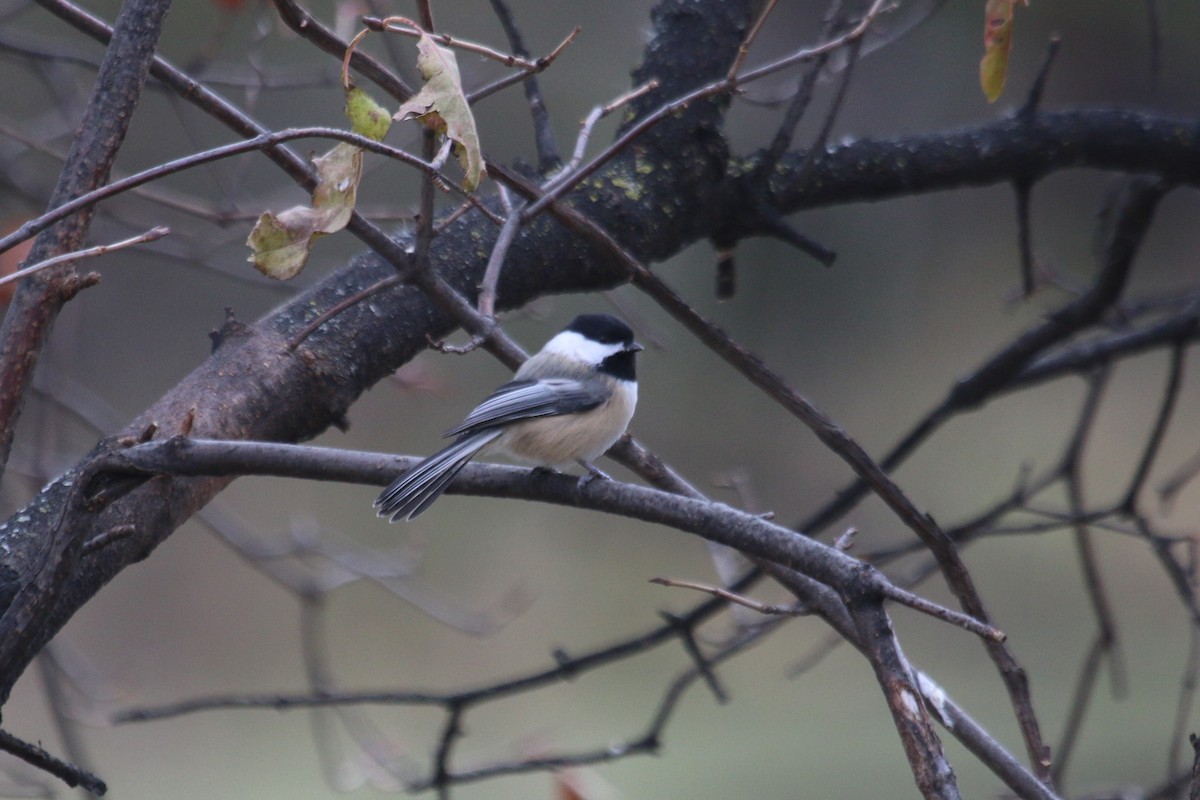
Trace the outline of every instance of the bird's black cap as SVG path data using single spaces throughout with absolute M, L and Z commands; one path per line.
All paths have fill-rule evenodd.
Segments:
M 605 314 L 585 314 L 578 316 L 567 326 L 566 330 L 575 332 L 585 337 L 604 344 L 620 344 L 632 345 L 634 341 L 634 334 L 630 327 L 618 318 Z

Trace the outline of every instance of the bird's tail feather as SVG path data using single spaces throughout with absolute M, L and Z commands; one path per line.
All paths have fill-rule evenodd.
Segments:
M 461 439 L 425 459 L 401 475 L 380 494 L 374 504 L 380 517 L 385 517 L 394 522 L 401 519 L 410 520 L 424 512 L 444 491 L 454 477 L 479 451 L 502 433 L 501 429 L 486 429 Z

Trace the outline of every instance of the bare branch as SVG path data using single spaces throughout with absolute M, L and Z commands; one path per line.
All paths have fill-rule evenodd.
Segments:
M 470 52 L 497 61 L 505 66 L 517 68 L 527 72 L 538 71 L 538 63 L 514 54 L 503 53 L 485 45 L 457 38 L 447 34 L 432 32 L 432 28 L 423 29 L 410 20 L 402 17 L 389 17 L 382 19 L 364 17 L 363 22 L 368 29 L 394 33 L 415 38 L 426 35 L 433 41 L 443 46 Z
M 753 25 L 742 44 L 738 49 L 737 55 L 725 78 L 731 81 L 736 80 L 739 71 L 746 58 L 753 43 L 758 36 L 764 24 L 777 5 L 777 0 L 768 0 L 764 5 Z
M 538 157 L 538 169 L 540 173 L 546 174 L 561 166 L 561 160 L 555 142 L 549 113 L 542 93 L 536 75 L 529 75 L 523 82 L 526 99 L 529 105 L 534 129 L 534 139 Z M 528 59 L 530 54 L 525 46 L 522 35 L 510 8 L 504 0 L 490 0 L 494 12 L 504 30 L 513 51 L 517 56 Z
M 575 479 L 565 475 L 531 475 L 529 470 L 471 463 L 449 486 L 448 493 L 518 497 L 606 511 L 678 528 L 765 559 L 798 567 L 824 583 L 879 595 L 960 626 L 996 643 L 1005 636 L 994 628 L 920 598 L 891 584 L 868 566 L 831 547 L 798 535 L 763 519 L 711 501 L 702 501 L 613 481 L 593 481 L 581 489 Z M 96 463 L 94 469 L 122 476 L 160 474 L 229 476 L 243 474 L 269 474 L 290 477 L 310 477 L 385 485 L 398 474 L 395 470 L 381 471 L 381 465 L 390 462 L 409 468 L 416 461 L 374 454 L 262 442 L 220 441 L 174 438 L 133 446 Z
M 1127 514 L 1137 514 L 1139 497 L 1160 449 L 1167 429 L 1176 407 L 1182 383 L 1185 348 L 1180 344 L 1172 348 L 1166 387 L 1164 387 L 1161 405 L 1152 430 L 1120 506 Z
M 93 794 L 103 796 L 107 790 L 106 784 L 99 778 L 86 771 L 55 758 L 38 746 L 18 739 L 6 731 L 0 730 L 0 749 L 58 778 L 71 787 L 82 787 Z
M 478 306 L 479 313 L 484 317 L 495 318 L 496 293 L 502 267 L 508 251 L 521 225 L 521 216 L 518 210 L 513 207 L 506 190 L 501 187 L 500 196 L 505 207 L 506 219 L 492 248 L 480 287 Z
M 158 240 L 170 233 L 170 229 L 164 226 L 158 226 L 142 234 L 105 245 L 100 245 L 68 253 L 61 254 L 23 268 L 9 275 L 0 277 L 0 285 L 22 279 L 39 271 L 70 261 L 74 261 L 103 255 L 136 245 Z
M 748 597 L 732 592 L 720 587 L 707 585 L 695 582 L 661 577 L 650 578 L 650 582 L 669 587 L 687 588 L 706 593 L 733 603 L 753 610 L 765 615 L 801 615 L 807 613 L 805 607 L 796 605 L 787 605 L 765 604 Z
M 571 179 L 555 186 L 527 208 L 524 215 L 528 218 L 534 217 L 569 190 L 594 173 L 652 127 L 699 100 L 729 92 L 739 86 L 766 76 L 795 64 L 813 60 L 826 53 L 837 49 L 862 36 L 873 21 L 884 9 L 887 0 L 876 0 L 857 26 L 846 33 L 815 47 L 805 49 L 775 63 L 746 73 L 733 80 L 726 79 L 698 88 L 675 100 L 661 106 L 652 113 L 642 116 L 622 133 L 615 142 L 572 175 Z
M 315 17 L 293 0 L 273 0 L 276 10 L 281 18 L 291 29 L 322 50 L 340 60 L 344 57 L 347 49 L 346 44 L 331 30 Z M 388 89 L 396 98 L 406 99 L 413 94 L 411 89 L 381 64 L 366 53 L 355 51 L 350 62 L 351 67 L 373 82 Z
M 25 223 L 16 230 L 0 239 L 0 253 L 74 213 L 93 206 L 100 201 L 169 175 L 236 155 L 273 149 L 281 143 L 298 139 L 325 138 L 346 142 L 416 167 L 426 174 L 435 175 L 462 196 L 469 197 L 470 193 L 447 177 L 440 174 L 434 165 L 402 150 L 349 131 L 333 128 L 314 127 L 285 129 L 185 156 L 133 174 L 94 190 L 82 194 Z

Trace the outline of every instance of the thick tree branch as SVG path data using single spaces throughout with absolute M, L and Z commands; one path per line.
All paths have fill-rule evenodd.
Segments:
M 152 424 L 168 435 L 191 427 L 193 435 L 218 439 L 307 440 L 342 418 L 357 396 L 427 346 L 428 337 L 444 338 L 457 322 L 417 288 L 402 286 L 375 295 L 371 302 L 349 307 L 310 334 L 294 352 L 287 345 L 327 308 L 394 273 L 394 266 L 365 255 L 252 326 L 228 322 L 219 335 L 213 356 L 129 426 L 124 435 L 137 437 Z M 136 530 L 105 549 L 83 555 L 57 595 L 53 613 L 39 630 L 44 641 L 88 598 L 122 568 L 142 558 L 225 485 L 224 479 L 173 478 L 152 482 L 99 513 L 68 519 L 71 530 L 85 542 L 116 528 Z M 548 293 L 603 289 L 624 281 L 624 272 L 604 250 L 581 242 L 558 223 L 544 215 L 524 226 L 512 245 L 498 291 L 498 307 L 511 308 Z M 674 252 L 703 233 L 697 218 L 645 196 L 647 216 L 631 208 L 623 179 L 637 175 L 626 153 L 609 164 L 578 207 L 605 226 L 625 231 L 633 251 Z M 672 167 L 655 188 L 709 206 L 717 193 L 725 159 L 722 139 L 707 133 L 689 138 L 688 129 L 711 124 L 714 107 L 701 103 L 671 120 L 672 137 L 649 141 L 638 158 L 654 158 Z M 721 4 L 723 25 L 711 28 L 706 46 L 692 40 L 675 42 L 683 51 L 651 47 L 646 65 L 676 94 L 727 68 L 745 27 L 734 21 L 739 3 Z M 431 247 L 429 273 L 472 303 L 497 230 L 479 211 L 471 211 L 443 229 Z M 47 520 L 32 514 L 18 514 L 0 534 L 7 556 L 0 565 L 0 599 L 10 598 L 33 583 L 32 560 L 15 554 L 37 553 L 53 532 Z M 0 697 L 4 697 L 24 667 L 24 657 L 0 664 Z M 699 46 L 711 66 L 698 70 L 695 58 L 680 59 L 681 54 Z M 0 620 L 0 641 L 13 630 L 10 615 L 20 611 L 10 605 Z M 63 479 L 77 479 L 97 450 Z M 249 132 L 254 129 L 243 118 L 231 118 Z M 396 242 L 379 244 L 402 251 Z M 662 35 L 678 35 L 665 26 Z
M 715 502 L 612 481 L 593 481 L 581 490 L 575 477 L 561 474 L 545 474 L 518 467 L 471 464 L 449 485 L 448 493 L 530 499 L 625 515 L 639 520 L 670 526 L 807 574 L 841 592 L 851 592 L 880 600 L 888 599 L 951 622 L 995 642 L 1004 640 L 1002 632 L 925 600 L 893 585 L 868 565 L 840 551 L 757 516 Z M 91 461 L 87 495 L 118 496 L 139 480 L 164 474 L 226 477 L 255 474 L 365 482 L 383 486 L 417 461 L 412 458 L 261 442 L 209 441 L 175 437 L 111 452 Z
M 166 14 L 170 6 L 169 0 L 131 0 L 124 5 L 116 23 L 113 40 L 99 68 L 93 93 L 49 203 L 50 209 L 105 183 L 136 109 Z M 8 460 L 17 422 L 37 361 L 62 306 L 95 278 L 79 275 L 70 262 L 22 281 L 0 329 L 0 475 Z M 31 264 L 82 248 L 95 210 L 90 207 L 38 237 L 28 258 Z
M 148 431 L 163 437 L 185 432 L 217 439 L 304 441 L 342 419 L 359 394 L 466 319 L 498 233 L 489 216 L 476 209 L 450 222 L 430 244 L 428 267 L 407 286 L 394 277 L 406 261 L 401 247 L 361 217 L 350 228 L 384 257 L 364 255 L 252 326 L 229 321 L 217 335 L 214 355 L 115 438 L 104 442 L 0 529 L 0 698 L 5 696 L 33 653 L 109 579 L 150 551 L 225 486 L 228 477 L 161 476 L 131 490 L 120 484 L 95 504 L 90 490 L 100 461 Z M 967 130 L 884 141 L 856 141 L 816 155 L 785 154 L 769 183 L 768 202 L 751 205 L 738 200 L 763 188 L 753 159 L 732 161 L 721 130 L 730 96 L 716 91 L 664 117 L 590 175 L 586 192 L 564 193 L 560 204 L 522 226 L 511 241 L 496 292 L 497 308 L 514 308 L 546 293 L 592 291 L 629 280 L 628 265 L 612 247 L 580 235 L 567 218 L 575 213 L 642 262 L 663 258 L 711 234 L 718 224 L 741 235 L 756 235 L 776 224 L 781 215 L 832 203 L 872 200 L 952 188 L 1018 181 L 1031 185 L 1053 171 L 1076 166 L 1164 174 L 1183 184 L 1200 184 L 1200 136 L 1194 122 L 1107 111 L 1032 113 Z M 656 7 L 654 38 L 636 80 L 657 82 L 655 92 L 640 99 L 626 130 L 706 82 L 724 77 L 753 15 L 754 2 L 709 3 L 701 14 L 690 3 L 665 0 Z M 879 585 L 865 583 L 875 594 L 858 600 L 854 619 L 909 749 L 919 784 L 928 796 L 954 796 L 953 779 L 882 608 Z M 1063 340 L 1058 335 L 1035 343 L 1017 342 L 1018 356 L 999 365 L 1003 379 L 958 387 L 951 396 L 964 409 L 1048 370 L 1078 369 L 1083 358 L 1051 364 L 1047 347 Z M 263 135 L 262 127 L 160 60 L 154 74 L 247 136 Z M 814 552 L 796 538 L 747 537 L 729 542 L 754 552 L 767 546 L 775 557 L 807 562 Z M 653 495 L 653 503 L 698 526 L 705 503 Z M 280 146 L 272 146 L 268 154 L 302 184 L 312 180 L 305 162 Z M 563 502 L 579 503 L 571 481 L 536 485 L 538 495 L 559 492 Z M 398 284 L 358 305 L 344 302 L 387 280 Z M 1164 184 L 1153 181 L 1142 196 L 1147 221 Z M 905 517 L 926 533 L 936 528 L 906 502 Z M 1187 326 L 1176 341 L 1197 335 L 1194 315 Z M 727 518 L 709 534 L 730 537 Z M 823 577 L 835 583 L 849 578 L 831 572 Z M 1133 345 L 1111 338 L 1109 350 Z M 600 484 L 597 496 L 617 489 Z M 377 80 L 394 80 L 380 69 Z
M 837 145 L 819 158 L 808 181 L 794 182 L 808 154 L 800 150 L 784 158 L 771 183 L 778 209 L 790 213 L 818 206 L 886 199 L 929 192 L 1006 183 L 1021 176 L 1034 181 L 1061 170 L 1081 167 L 1132 174 L 1143 173 L 1167 176 L 1172 184 L 1200 186 L 1200 128 L 1193 120 L 1115 109 L 1038 112 L 1033 116 L 1008 117 L 979 127 L 888 139 L 861 139 Z M 754 158 L 743 167 L 752 172 Z

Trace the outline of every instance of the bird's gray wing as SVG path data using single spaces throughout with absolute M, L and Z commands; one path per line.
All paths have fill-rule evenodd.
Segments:
M 502 385 L 469 413 L 462 423 L 447 432 L 445 436 L 466 435 L 494 426 L 524 419 L 578 413 L 597 407 L 607 400 L 612 390 L 601 380 L 542 379 L 538 380 L 519 380 Z

